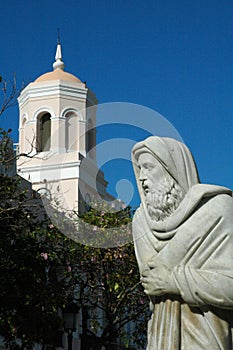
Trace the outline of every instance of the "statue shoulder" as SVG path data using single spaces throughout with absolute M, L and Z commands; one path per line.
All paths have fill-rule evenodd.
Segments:
M 228 194 L 218 194 L 210 199 L 208 202 L 208 206 L 210 206 L 210 211 L 213 212 L 217 213 L 220 216 L 232 218 L 230 219 L 233 220 L 233 197 Z

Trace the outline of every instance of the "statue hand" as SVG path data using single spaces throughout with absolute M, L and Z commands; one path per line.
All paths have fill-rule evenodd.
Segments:
M 172 276 L 172 269 L 167 265 L 162 263 L 157 260 L 156 263 L 153 261 L 149 262 L 145 268 L 142 273 L 141 281 L 144 288 L 145 294 L 153 296 L 157 296 L 165 294 L 179 294 L 179 291 Z

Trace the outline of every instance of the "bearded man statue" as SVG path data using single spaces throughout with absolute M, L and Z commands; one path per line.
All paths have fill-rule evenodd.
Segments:
M 195 164 L 192 155 L 186 146 L 177 140 L 152 136 L 134 146 L 132 153 L 133 166 L 141 199 L 141 204 L 133 217 L 133 232 L 135 251 L 141 276 L 141 281 L 146 293 L 149 297 L 152 316 L 148 324 L 148 341 L 147 350 L 233 350 L 232 332 L 233 320 L 233 204 L 232 191 L 226 188 L 212 185 L 200 184 Z

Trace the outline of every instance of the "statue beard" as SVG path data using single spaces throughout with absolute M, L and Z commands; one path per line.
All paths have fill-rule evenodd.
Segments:
M 148 191 L 146 194 L 146 204 L 148 213 L 152 220 L 159 221 L 163 221 L 175 211 L 184 197 L 184 192 L 181 186 L 172 179 L 164 181 L 162 181 L 159 183 L 154 191 Z

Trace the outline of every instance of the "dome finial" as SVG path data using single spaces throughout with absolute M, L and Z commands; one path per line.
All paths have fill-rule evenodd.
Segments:
M 53 64 L 54 71 L 55 69 L 59 69 L 64 70 L 64 66 L 65 66 L 63 61 L 62 60 L 62 56 L 60 40 L 60 32 L 58 27 L 58 33 L 57 44 L 57 48 L 55 58 L 56 61 Z

